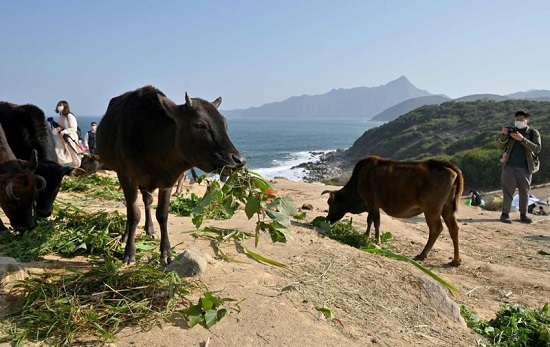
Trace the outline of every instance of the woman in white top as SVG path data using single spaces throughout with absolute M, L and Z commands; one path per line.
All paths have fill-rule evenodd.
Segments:
M 57 137 L 56 148 L 55 148 L 59 163 L 59 164 L 74 167 L 80 167 L 81 161 L 80 155 L 82 152 L 78 144 L 77 128 L 78 128 L 76 117 L 70 112 L 70 108 L 67 101 L 62 100 L 58 102 L 55 112 L 60 114 L 58 121 L 59 126 L 54 128 L 53 132 Z

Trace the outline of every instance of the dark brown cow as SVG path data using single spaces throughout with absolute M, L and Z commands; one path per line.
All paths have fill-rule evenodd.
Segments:
M 123 262 L 128 263 L 135 261 L 135 231 L 140 219 L 140 213 L 137 203 L 137 190 L 142 193 L 146 211 L 152 202 L 151 192 L 158 188 L 158 204 L 156 215 L 161 231 L 160 253 L 164 262 L 171 262 L 171 252 L 167 229 L 167 221 L 171 191 L 181 173 L 193 167 L 197 167 L 206 172 L 236 168 L 245 164 L 245 159 L 235 148 L 227 135 L 225 118 L 216 110 L 221 102 L 221 97 L 211 103 L 202 99 L 185 97 L 186 104 L 178 105 L 152 86 L 147 86 L 111 99 L 105 115 L 100 122 L 97 133 L 97 153 L 108 167 L 116 171 L 125 196 L 127 207 L 126 245 Z M 153 227 L 151 223 L 145 226 L 148 236 L 153 234 Z
M 454 257 L 450 264 L 457 267 L 461 262 L 459 254 L 457 213 L 460 198 L 464 188 L 464 183 L 462 173 L 458 167 L 448 162 L 436 160 L 400 162 L 374 156 L 370 156 L 358 162 L 348 183 L 338 191 L 324 191 L 331 194 L 328 201 L 329 207 L 328 220 L 333 223 L 339 220 L 348 212 L 356 214 L 368 211 L 366 235 L 369 235 L 372 222 L 375 227 L 375 242 L 380 242 L 379 230 L 380 224 L 380 208 L 390 216 L 400 218 L 409 218 L 424 213 L 426 221 L 429 227 L 429 236 L 428 241 L 422 252 L 415 259 L 424 261 L 443 229 L 441 216 L 449 230 L 454 245 Z
M 38 191 L 44 189 L 46 185 L 45 180 L 40 176 L 34 174 L 37 164 L 37 152 L 33 151 L 29 162 L 17 160 L 10 147 L 7 142 L 5 132 L 0 124 L 0 205 L 3 210 L 10 221 L 12 228 L 18 231 L 23 231 L 34 228 L 35 224 L 33 216 L 33 207 L 38 195 Z M 8 230 L 0 219 L 0 231 Z
M 35 172 L 46 180 L 47 184 L 45 188 L 39 194 L 36 203 L 35 211 L 37 216 L 42 217 L 46 217 L 50 216 L 53 210 L 53 205 L 61 186 L 63 177 L 67 175 L 76 176 L 83 174 L 83 170 L 60 165 L 55 150 L 55 145 L 50 128 L 47 124 L 43 111 L 39 108 L 30 104 L 20 105 L 4 102 L 0 102 L 0 123 L 3 127 L 6 135 L 7 141 L 17 159 L 26 160 L 35 152 L 38 154 L 38 164 Z

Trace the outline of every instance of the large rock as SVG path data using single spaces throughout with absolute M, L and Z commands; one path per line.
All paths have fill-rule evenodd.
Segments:
M 417 276 L 416 278 L 423 290 L 422 297 L 428 301 L 428 305 L 438 312 L 438 314 L 445 317 L 451 321 L 457 323 L 465 328 L 467 327 L 466 323 L 460 313 L 460 308 L 458 304 L 451 299 L 440 285 L 424 277 Z
M 24 270 L 20 265 L 14 258 L 6 257 L 0 257 L 0 281 L 2 288 L 6 284 L 12 281 L 17 280 L 21 280 L 25 278 L 26 274 Z
M 189 248 L 185 250 L 165 268 L 169 271 L 174 271 L 182 277 L 188 277 L 200 275 L 206 271 L 208 260 L 208 255 L 198 249 L 194 248 Z

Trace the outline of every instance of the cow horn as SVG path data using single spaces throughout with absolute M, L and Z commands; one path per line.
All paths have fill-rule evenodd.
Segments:
M 192 100 L 188 95 L 186 91 L 185 95 L 185 99 L 187 106 L 191 106 L 189 107 L 193 106 Z
M 222 101 L 222 99 L 223 98 L 219 97 L 211 103 L 217 108 L 219 108 L 220 105 Z
M 321 195 L 323 195 L 327 193 L 331 194 L 336 192 L 336 190 L 326 190 L 322 192 Z
M 20 200 L 20 198 L 19 198 L 14 195 L 13 188 L 13 182 L 9 182 L 6 187 L 6 192 L 8 196 L 8 197 L 12 198 L 16 200 Z
M 43 177 L 39 175 L 35 175 L 36 178 L 38 182 L 38 184 L 36 185 L 36 189 L 39 191 L 41 191 L 45 189 L 46 187 L 46 181 Z

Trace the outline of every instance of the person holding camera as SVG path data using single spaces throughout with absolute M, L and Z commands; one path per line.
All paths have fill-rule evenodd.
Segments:
M 55 148 L 59 163 L 59 164 L 74 167 L 80 167 L 82 150 L 80 148 L 78 142 L 79 141 L 77 132 L 78 126 L 76 117 L 71 113 L 69 105 L 67 101 L 62 100 L 58 102 L 54 112 L 59 113 L 59 118 L 57 122 L 55 122 L 50 118 L 47 120 L 52 124 L 53 132 L 57 137 L 56 148 Z
M 503 194 L 503 200 L 502 213 L 499 220 L 504 223 L 513 223 L 509 215 L 514 193 L 517 187 L 519 198 L 519 203 L 520 221 L 524 223 L 532 223 L 532 219 L 528 217 L 527 213 L 529 198 L 530 186 L 532 178 L 532 174 L 538 171 L 540 165 L 537 154 L 541 151 L 541 139 L 539 131 L 528 126 L 531 115 L 525 111 L 521 110 L 515 113 L 515 120 L 514 127 L 503 126 L 498 141 L 498 149 L 503 150 L 502 156 L 500 160 L 502 169 L 501 176 L 501 183 Z

